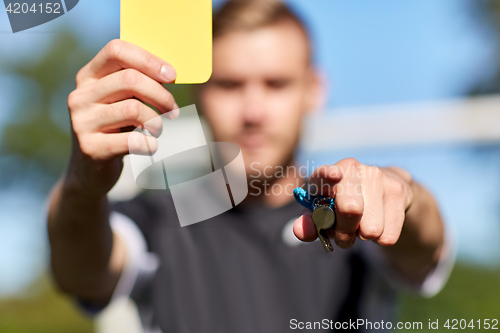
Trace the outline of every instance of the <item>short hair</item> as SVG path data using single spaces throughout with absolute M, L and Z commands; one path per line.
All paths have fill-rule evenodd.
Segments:
M 309 33 L 304 23 L 292 9 L 283 2 L 279 0 L 228 0 L 215 14 L 213 20 L 213 37 L 215 39 L 229 32 L 248 32 L 280 23 L 285 22 L 290 22 L 294 24 L 304 33 L 308 46 L 308 58 L 311 59 L 312 49 Z

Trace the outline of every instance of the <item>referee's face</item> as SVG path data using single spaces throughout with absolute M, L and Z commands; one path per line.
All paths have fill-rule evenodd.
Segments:
M 268 175 L 272 173 L 269 169 L 290 164 L 299 138 L 301 125 L 304 115 L 316 106 L 320 91 L 318 80 L 310 64 L 307 37 L 294 23 L 283 22 L 249 32 L 231 32 L 219 37 L 214 40 L 213 74 L 209 82 L 201 87 L 199 97 L 204 114 L 213 132 L 215 140 L 221 142 L 232 142 L 238 144 L 242 150 L 248 175 L 261 174 L 265 167 Z

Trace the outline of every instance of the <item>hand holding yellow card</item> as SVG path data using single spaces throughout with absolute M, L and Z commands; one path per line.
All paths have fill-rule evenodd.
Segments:
M 121 39 L 136 44 L 171 64 L 177 71 L 176 84 L 203 83 L 209 79 L 212 73 L 212 0 L 121 0 Z

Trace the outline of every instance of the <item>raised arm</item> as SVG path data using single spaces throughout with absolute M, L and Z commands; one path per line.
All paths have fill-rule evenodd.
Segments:
M 148 149 L 155 152 L 158 144 L 154 138 L 148 137 L 149 148 L 142 134 L 130 132 L 130 128 L 137 127 L 154 118 L 146 127 L 155 137 L 161 133 L 161 119 L 155 111 L 141 102 L 151 104 L 161 113 L 169 112 L 170 118 L 179 114 L 173 97 L 160 83 L 173 83 L 177 74 L 170 65 L 161 59 L 132 44 L 118 40 L 113 40 L 97 54 L 95 58 L 80 70 L 76 77 L 76 89 L 67 97 L 72 127 L 72 151 L 70 161 L 66 172 L 51 193 L 48 220 L 48 226 L 53 274 L 57 283 L 62 290 L 94 304 L 105 304 L 109 301 L 126 261 L 126 253 L 119 237 L 113 235 L 108 219 L 110 207 L 106 196 L 118 179 L 123 166 L 122 157 L 132 151 L 139 154 L 148 154 Z
M 438 207 L 432 195 L 421 185 L 413 181 L 409 173 L 397 167 L 381 168 L 365 165 L 352 158 L 340 160 L 337 164 L 317 168 L 309 180 L 309 184 L 318 191 L 315 195 L 335 196 L 335 204 L 337 221 L 335 230 L 328 230 L 329 237 L 333 238 L 339 247 L 348 248 L 353 245 L 357 237 L 362 240 L 370 240 L 382 245 L 382 249 L 390 263 L 409 281 L 419 285 L 438 262 L 444 241 L 444 227 Z M 295 222 L 294 231 L 298 238 L 305 241 L 312 241 L 317 237 L 310 213 L 306 213 Z

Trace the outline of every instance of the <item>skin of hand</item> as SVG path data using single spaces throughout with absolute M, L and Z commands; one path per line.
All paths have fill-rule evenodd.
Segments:
M 161 83 L 173 83 L 176 77 L 175 69 L 163 60 L 130 43 L 119 40 L 112 40 L 76 75 L 76 89 L 67 97 L 72 129 L 72 150 L 69 165 L 65 174 L 52 191 L 48 217 L 48 229 L 51 248 L 51 263 L 56 282 L 62 290 L 94 303 L 106 303 L 111 296 L 126 261 L 124 246 L 118 237 L 113 235 L 108 221 L 109 207 L 106 195 L 119 178 L 123 166 L 122 157 L 130 152 L 144 154 L 154 153 L 157 148 L 156 138 L 161 132 L 161 118 L 147 103 L 169 118 L 175 118 L 179 112 L 174 98 Z M 154 136 L 148 136 L 149 150 L 144 135 L 129 129 L 143 125 Z
M 148 153 L 145 137 L 135 132 L 122 132 L 130 126 L 138 127 L 146 123 L 146 129 L 156 137 L 161 133 L 161 119 L 153 109 L 147 106 L 143 102 L 153 106 L 162 114 L 169 112 L 172 118 L 178 115 L 178 108 L 171 93 L 163 87 L 160 83 L 174 83 L 176 71 L 167 63 L 159 58 L 132 44 L 119 40 L 113 40 L 88 64 L 79 71 L 76 77 L 76 89 L 68 96 L 68 107 L 71 120 L 73 135 L 72 155 L 67 177 L 89 192 L 95 194 L 107 193 L 119 177 L 122 157 L 130 152 L 147 155 Z M 149 147 L 154 154 L 157 148 L 156 138 L 148 137 Z
M 415 182 L 407 171 L 397 167 L 381 168 L 362 164 L 353 158 L 346 158 L 335 164 L 318 167 L 309 178 L 309 191 L 312 195 L 335 197 L 336 228 L 327 231 L 328 236 L 341 248 L 346 249 L 352 246 L 357 238 L 364 240 L 370 240 L 383 246 L 383 250 L 394 267 L 406 278 L 419 284 L 438 261 L 443 242 L 443 224 L 435 201 L 427 190 Z M 294 233 L 300 240 L 309 242 L 317 239 L 317 233 L 311 217 L 311 211 L 307 210 L 294 223 Z

